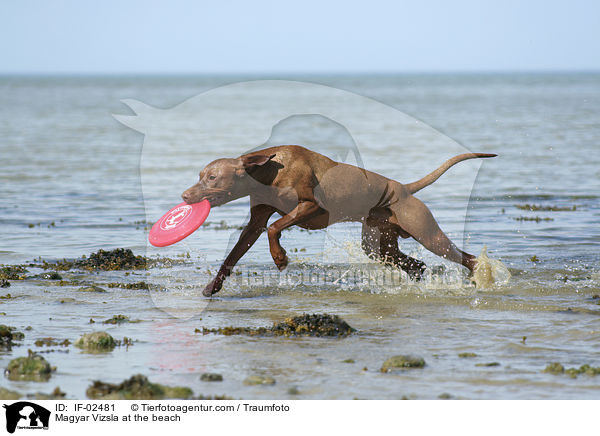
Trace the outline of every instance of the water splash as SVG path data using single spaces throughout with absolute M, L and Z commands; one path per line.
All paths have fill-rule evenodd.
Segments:
M 477 259 L 477 264 L 474 270 L 472 278 L 477 288 L 487 288 L 491 287 L 495 284 L 503 284 L 508 282 L 511 276 L 510 272 L 502 262 L 498 260 L 489 258 L 487 252 L 487 248 L 485 245 Z

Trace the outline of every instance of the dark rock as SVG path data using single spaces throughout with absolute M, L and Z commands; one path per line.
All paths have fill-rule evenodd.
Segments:
M 223 380 L 223 376 L 221 374 L 213 373 L 203 373 L 200 378 L 201 381 L 214 382 L 219 382 Z

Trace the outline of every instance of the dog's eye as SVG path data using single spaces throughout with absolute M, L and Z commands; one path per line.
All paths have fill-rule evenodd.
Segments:
M 209 180 L 211 181 L 216 179 L 216 176 L 215 175 L 211 175 L 208 177 L 208 181 Z

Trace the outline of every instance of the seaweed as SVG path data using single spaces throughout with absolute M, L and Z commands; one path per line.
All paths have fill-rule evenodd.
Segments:
M 8 326 L 6 325 L 0 324 L 0 349 L 11 350 L 13 345 L 21 345 L 14 342 L 19 341 L 24 338 L 24 333 L 17 331 L 15 327 Z
M 131 283 L 108 283 L 105 285 L 109 288 L 135 289 L 138 290 L 149 290 L 151 286 L 147 283 L 143 281 L 139 282 Z
M 2 387 L 0 387 L 0 400 L 16 400 L 22 398 L 21 394 L 15 391 L 12 391 Z
M 534 204 L 515 204 L 515 207 L 521 210 L 534 211 L 577 211 L 577 205 L 573 205 L 572 207 L 546 206 L 536 205 Z
M 554 363 L 549 363 L 542 372 L 554 374 L 560 374 L 564 373 L 565 370 L 563 365 L 558 362 L 552 362 Z
M 323 314 L 304 314 L 291 318 L 287 318 L 284 322 L 276 323 L 271 328 L 263 327 L 256 328 L 244 327 L 225 327 L 213 329 L 195 329 L 195 333 L 210 334 L 220 334 L 228 336 L 235 335 L 264 336 L 303 336 L 326 337 L 345 337 L 356 331 L 337 315 Z
M 523 222 L 524 221 L 529 221 L 538 223 L 544 221 L 554 221 L 554 218 L 546 217 L 541 217 L 537 216 L 533 217 L 527 217 L 521 216 L 519 217 L 513 217 L 514 220 Z
M 128 317 L 124 315 L 115 315 L 112 317 L 102 322 L 105 324 L 112 324 L 117 325 L 115 324 L 130 323 L 138 323 L 142 321 L 140 320 L 132 320 Z
M 80 292 L 104 293 L 108 292 L 104 289 L 98 286 L 94 285 L 92 285 L 88 286 L 81 287 L 77 290 Z
M 0 279 L 7 280 L 24 280 L 28 271 L 24 266 L 20 265 L 3 265 L 0 269 Z
M 118 384 L 112 384 L 99 381 L 94 381 L 92 385 L 86 390 L 86 395 L 91 399 L 114 400 L 154 400 L 170 398 L 189 399 L 193 394 L 192 390 L 186 387 L 171 387 L 150 382 L 146 376 L 138 374 Z
M 588 364 L 583 364 L 578 368 L 574 368 L 576 367 L 565 369 L 563 365 L 557 362 L 554 362 L 547 365 L 543 372 L 554 374 L 554 375 L 565 374 L 573 378 L 577 378 L 577 376 L 583 374 L 589 376 L 593 376 L 600 375 L 600 367 L 593 367 Z
M 134 255 L 131 249 L 121 248 L 110 250 L 105 250 L 101 249 L 94 253 L 74 260 L 69 260 L 65 259 L 51 262 L 41 259 L 37 260 L 40 264 L 31 263 L 30 266 L 36 266 L 45 269 L 54 269 L 64 271 L 74 269 L 80 269 L 88 271 L 94 271 L 137 270 L 146 269 L 155 266 L 163 266 L 168 267 L 185 262 L 186 260 L 165 258 L 150 258 L 139 255 Z
M 40 393 L 39 392 L 34 394 L 33 398 L 37 400 L 61 400 L 65 398 L 66 397 L 66 393 L 62 391 L 59 387 L 56 387 L 50 394 Z M 30 397 L 29 394 L 28 397 Z
M 59 341 L 54 338 L 50 337 L 44 337 L 46 338 L 41 338 L 36 340 L 34 343 L 37 347 L 42 347 L 47 346 L 45 347 L 57 346 L 66 347 L 70 345 L 72 343 L 67 339 L 62 340 L 64 341 Z
M 41 267 L 45 269 L 54 268 L 61 270 L 69 270 L 75 268 L 91 271 L 100 270 L 110 271 L 117 270 L 146 269 L 148 262 L 144 256 L 138 256 L 134 255 L 131 249 L 118 248 L 113 250 L 107 251 L 100 249 L 96 253 L 92 253 L 89 257 L 82 256 L 82 258 L 71 261 L 64 259 L 62 261 L 52 262 L 42 261 Z
M 55 271 L 51 271 L 49 272 L 45 272 L 35 276 L 28 278 L 37 278 L 47 280 L 61 280 L 63 279 L 61 275 L 57 272 Z

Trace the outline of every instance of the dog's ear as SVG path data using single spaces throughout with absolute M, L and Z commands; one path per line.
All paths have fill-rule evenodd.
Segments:
M 271 155 L 261 155 L 241 156 L 241 160 L 243 168 L 247 171 L 250 171 L 265 164 L 275 157 L 275 153 Z

